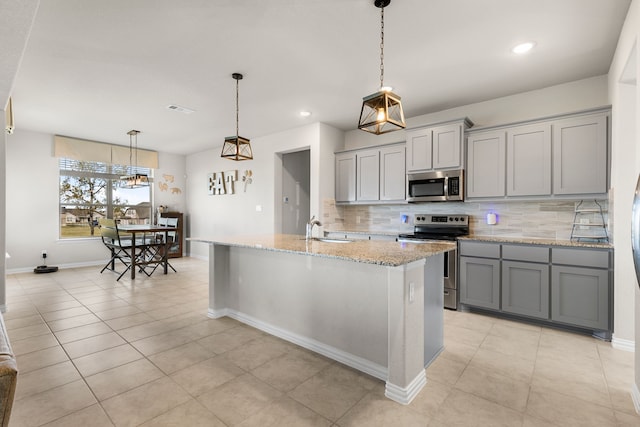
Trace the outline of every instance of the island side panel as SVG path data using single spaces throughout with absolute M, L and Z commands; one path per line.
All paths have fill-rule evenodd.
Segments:
M 228 296 L 227 303 L 230 316 L 319 352 L 382 379 L 386 379 L 387 355 L 387 274 L 384 266 L 298 254 L 240 247 L 230 247 L 229 252 Z M 216 293 L 220 286 L 216 283 Z
M 214 318 L 222 317 L 228 315 L 228 305 L 227 301 L 229 292 L 229 247 L 225 245 L 221 245 L 209 244 L 209 303 L 208 316 Z
M 385 395 L 389 398 L 403 404 L 409 404 L 427 382 L 424 369 L 424 299 L 425 259 L 402 266 L 388 268 L 388 305 L 389 314 L 388 318 L 389 340 L 388 349 L 389 369 Z
M 440 255 L 426 258 L 425 269 L 424 315 L 424 364 L 425 368 L 431 364 L 444 349 L 444 285 L 443 281 L 444 273 L 444 255 Z

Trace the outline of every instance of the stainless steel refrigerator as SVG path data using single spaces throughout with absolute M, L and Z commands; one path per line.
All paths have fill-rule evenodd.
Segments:
M 632 249 L 635 268 L 637 279 L 640 284 L 640 176 L 639 176 L 635 192 L 632 214 Z

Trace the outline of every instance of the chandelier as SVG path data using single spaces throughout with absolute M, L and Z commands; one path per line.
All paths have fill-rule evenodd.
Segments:
M 226 137 L 224 143 L 222 150 L 221 157 L 236 161 L 253 159 L 252 151 L 249 139 L 239 136 L 239 80 L 243 79 L 243 75 L 239 73 L 233 73 L 232 76 L 236 81 L 236 132 L 235 136 Z

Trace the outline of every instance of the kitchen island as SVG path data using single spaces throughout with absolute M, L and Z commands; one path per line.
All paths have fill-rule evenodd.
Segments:
M 426 384 L 425 367 L 443 350 L 443 253 L 456 247 L 454 242 L 437 242 L 419 245 L 384 241 L 355 241 L 343 243 L 306 240 L 301 235 L 268 235 L 213 238 L 188 238 L 193 242 L 203 242 L 209 244 L 209 316 L 215 318 L 227 316 L 314 351 L 378 378 L 386 381 L 386 397 L 407 405 Z

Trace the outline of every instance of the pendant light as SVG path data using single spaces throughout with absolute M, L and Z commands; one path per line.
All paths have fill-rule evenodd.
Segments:
M 253 159 L 252 151 L 250 143 L 250 140 L 239 136 L 239 80 L 243 79 L 243 75 L 239 73 L 233 73 L 232 76 L 236 81 L 236 132 L 235 136 L 226 137 L 222 150 L 221 157 L 236 161 Z
M 137 135 L 142 132 L 135 130 L 130 130 L 127 134 L 129 135 L 130 145 L 130 162 L 129 169 L 130 175 L 120 176 L 121 184 L 121 188 L 134 189 L 149 186 L 149 182 L 148 175 L 138 173 L 137 162 L 137 156 L 138 152 L 137 143 Z
M 384 87 L 384 8 L 389 5 L 391 0 L 375 0 L 373 5 L 381 9 L 381 32 L 380 55 L 380 88 L 378 92 L 363 98 L 363 102 L 358 127 L 360 129 L 377 135 L 405 128 L 406 126 L 400 97 L 392 92 L 390 87 Z

